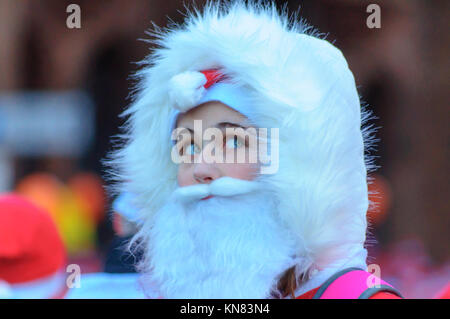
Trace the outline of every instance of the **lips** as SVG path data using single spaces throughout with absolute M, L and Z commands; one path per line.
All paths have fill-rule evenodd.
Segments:
M 214 196 L 212 195 L 210 195 L 206 197 L 201 199 L 202 200 L 206 200 Z

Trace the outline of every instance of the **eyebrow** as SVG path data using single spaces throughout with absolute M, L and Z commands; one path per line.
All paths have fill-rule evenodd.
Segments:
M 216 128 L 223 129 L 229 127 L 241 128 L 246 129 L 250 127 L 251 126 L 246 126 L 241 123 L 228 122 L 228 121 L 226 122 L 220 122 L 214 125 L 213 127 L 218 127 Z M 193 133 L 194 132 L 193 129 L 185 127 L 183 127 Z

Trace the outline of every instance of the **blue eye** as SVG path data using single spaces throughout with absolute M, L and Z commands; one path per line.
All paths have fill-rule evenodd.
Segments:
M 179 148 L 179 155 L 181 156 L 185 155 L 192 156 L 196 154 L 200 153 L 200 148 L 193 142 L 188 143 L 190 144 L 185 144 Z
M 231 148 L 239 148 L 243 146 L 244 145 L 243 143 L 237 136 L 233 136 L 233 138 L 229 138 L 226 142 L 226 147 Z
M 187 147 L 186 153 L 189 155 L 194 155 L 200 153 L 200 149 L 196 144 L 192 143 Z

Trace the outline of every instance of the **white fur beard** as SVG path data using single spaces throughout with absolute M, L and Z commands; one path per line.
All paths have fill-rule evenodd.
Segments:
M 276 205 L 272 195 L 262 190 L 254 191 L 255 182 L 243 182 L 228 178 L 223 187 L 216 182 L 216 189 L 205 194 L 225 192 L 233 188 L 235 194 L 231 196 L 215 196 L 207 200 L 194 200 L 187 202 L 171 200 L 155 214 L 151 221 L 144 226 L 140 233 L 145 246 L 144 261 L 141 265 L 144 287 L 158 288 L 161 298 L 268 298 L 277 293 L 276 288 L 279 279 L 283 272 L 297 263 L 294 239 L 284 227 L 277 220 Z M 197 193 L 202 186 L 196 187 L 183 187 L 183 192 Z M 204 198 L 205 193 L 196 197 Z M 243 194 L 236 195 L 240 189 Z

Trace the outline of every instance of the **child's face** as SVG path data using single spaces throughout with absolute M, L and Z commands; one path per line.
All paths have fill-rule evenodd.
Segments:
M 198 106 L 179 116 L 177 123 L 177 128 L 184 128 L 191 130 L 192 140 L 185 143 L 181 152 L 182 153 L 198 160 L 179 164 L 177 177 L 179 186 L 182 187 L 197 184 L 210 183 L 216 179 L 226 176 L 246 180 L 252 180 L 256 175 L 259 169 L 259 164 L 250 160 L 248 155 L 250 151 L 256 151 L 256 143 L 249 143 L 249 138 L 246 139 L 244 134 L 236 133 L 226 135 L 226 128 L 240 128 L 245 129 L 249 127 L 248 119 L 242 114 L 222 103 L 217 101 L 211 101 Z M 215 137 L 210 139 L 208 138 L 203 139 L 204 133 L 207 128 L 217 128 L 221 130 L 223 137 L 222 143 L 218 143 Z M 215 155 L 218 147 L 223 148 L 223 163 L 212 162 L 203 160 L 212 153 L 210 147 L 214 147 Z M 238 152 L 239 148 L 242 152 L 244 147 L 246 156 L 243 162 L 237 161 L 237 159 L 232 162 L 225 161 L 226 154 L 230 152 Z M 203 141 L 203 145 L 194 144 L 194 120 L 202 120 L 202 136 L 198 137 L 200 141 Z

